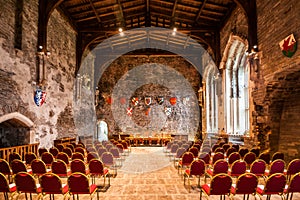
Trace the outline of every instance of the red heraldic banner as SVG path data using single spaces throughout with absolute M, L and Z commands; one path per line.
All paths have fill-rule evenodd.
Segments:
M 280 40 L 279 45 L 283 54 L 288 57 L 289 57 L 289 58 L 293 56 L 297 49 L 297 42 L 293 34 L 290 35 L 281 41 Z

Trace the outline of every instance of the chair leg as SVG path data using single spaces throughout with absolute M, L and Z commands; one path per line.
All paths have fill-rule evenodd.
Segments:
M 202 189 L 200 189 L 200 200 L 202 200 Z

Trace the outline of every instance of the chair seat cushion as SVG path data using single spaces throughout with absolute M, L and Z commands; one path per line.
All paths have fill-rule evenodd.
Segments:
M 257 192 L 262 195 L 264 192 L 264 185 L 258 185 L 257 188 Z
M 207 168 L 207 173 L 212 176 L 213 176 L 213 170 L 209 168 L 208 170 Z
M 9 188 L 10 192 L 15 192 L 16 191 L 16 187 L 15 183 L 11 183 L 10 185 L 9 183 Z
M 206 184 L 202 186 L 203 191 L 208 195 L 210 195 L 210 184 Z
M 190 169 L 186 169 L 185 171 L 186 175 L 190 176 L 191 169 L 190 171 Z

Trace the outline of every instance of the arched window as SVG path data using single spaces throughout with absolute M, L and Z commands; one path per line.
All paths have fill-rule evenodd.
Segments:
M 206 123 L 208 133 L 217 133 L 218 131 L 218 106 L 217 89 L 219 76 L 217 72 L 216 71 L 216 67 L 212 65 L 208 68 L 208 69 L 205 88 L 206 88 L 206 107 L 207 125 Z
M 226 132 L 231 135 L 240 134 L 244 134 L 249 131 L 249 84 L 249 71 L 248 66 L 246 62 L 246 51 L 247 47 L 243 42 L 237 39 L 234 39 L 231 44 L 229 48 L 228 54 L 226 62 L 225 77 L 225 110 L 226 128 Z

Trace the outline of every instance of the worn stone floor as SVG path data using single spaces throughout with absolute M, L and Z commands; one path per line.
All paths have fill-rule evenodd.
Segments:
M 121 168 L 117 169 L 117 176 L 111 179 L 111 186 L 105 191 L 99 192 L 99 199 L 104 200 L 191 200 L 200 199 L 199 190 L 196 186 L 198 181 L 195 179 L 191 181 L 193 187 L 189 193 L 186 185 L 184 187 L 182 176 L 177 173 L 177 169 L 175 169 L 173 163 L 163 152 L 162 147 L 133 147 L 131 153 L 127 156 Z M 80 199 L 89 199 L 89 195 L 79 195 Z M 103 179 L 101 178 L 95 182 L 99 185 L 103 185 Z M 273 195 L 270 200 L 282 199 L 277 195 Z M 233 198 L 239 200 L 243 199 L 243 195 L 237 195 Z M 212 196 L 208 198 L 214 200 L 220 199 L 220 196 Z M 294 194 L 294 200 L 300 199 L 300 194 Z M 56 195 L 55 198 L 59 200 L 63 199 L 63 195 Z M 19 199 L 25 199 L 24 194 L 21 194 Z M 33 199 L 37 199 L 37 195 L 33 195 Z M 202 178 L 200 183 L 204 183 L 204 178 Z M 253 196 L 250 196 L 250 200 L 255 199 Z M 43 198 L 45 199 L 49 199 L 48 195 Z M 97 199 L 96 194 L 93 199 Z M 261 199 L 265 200 L 266 196 Z M 4 196 L 0 196 L 1 200 Z M 256 199 L 260 199 L 257 195 Z M 230 199 L 227 196 L 226 199 Z

